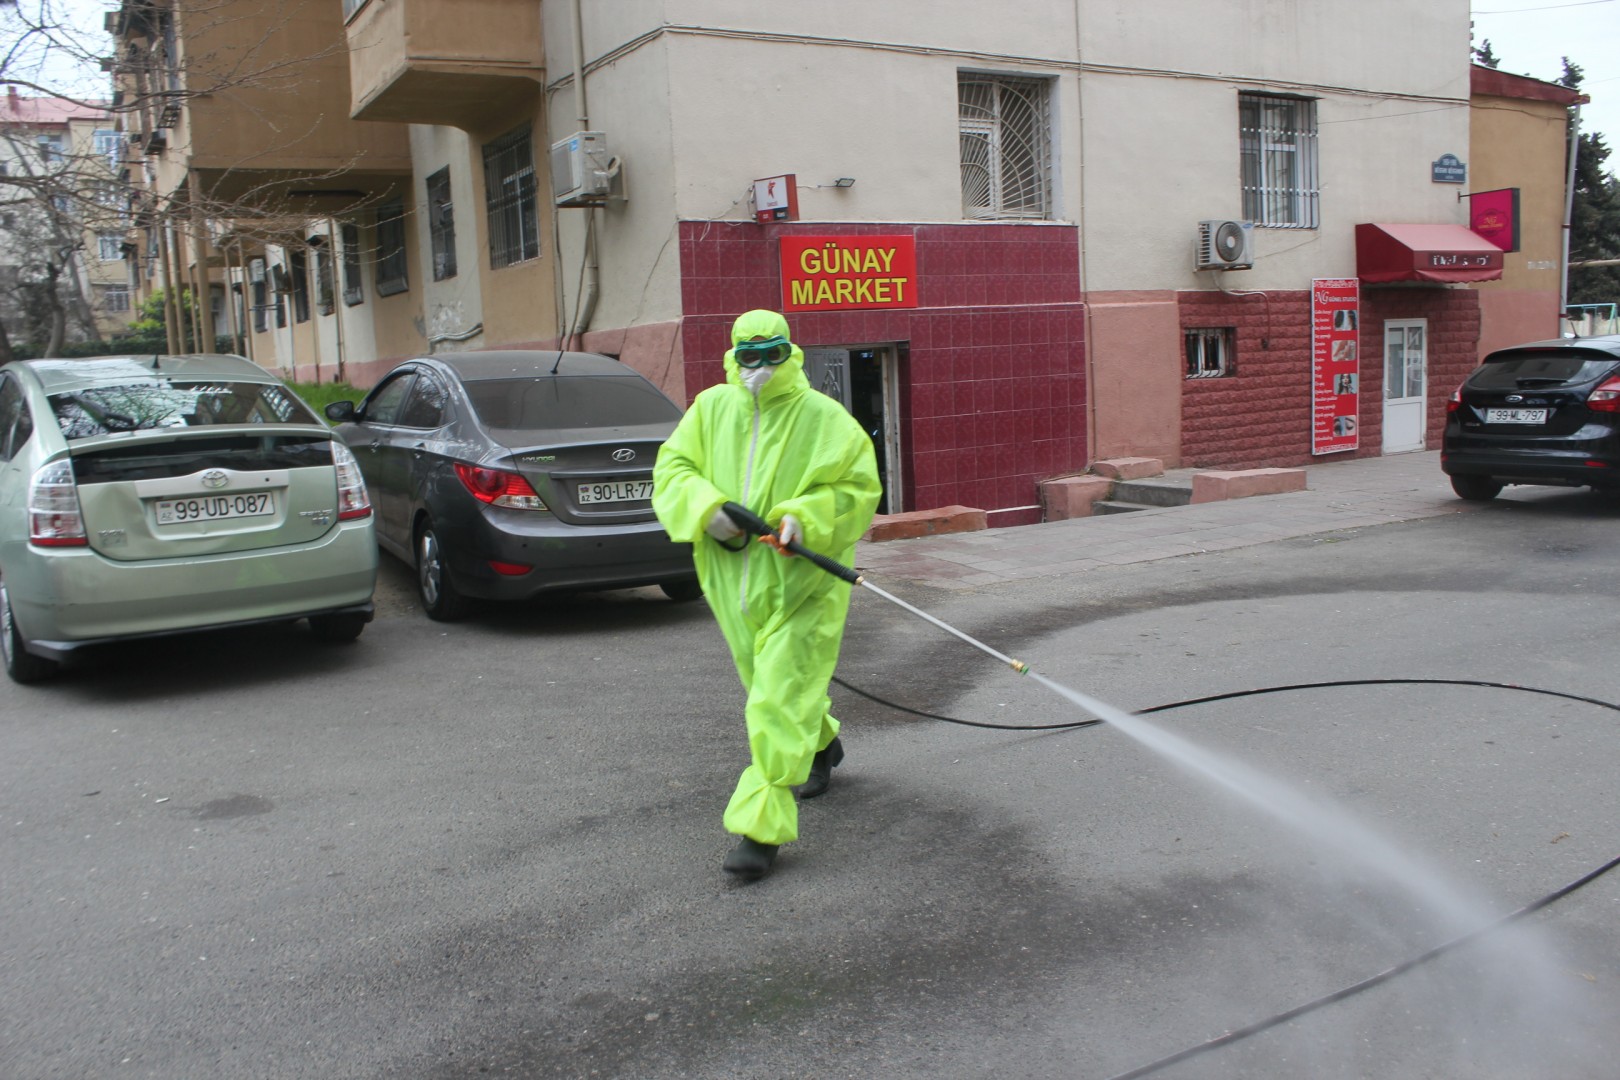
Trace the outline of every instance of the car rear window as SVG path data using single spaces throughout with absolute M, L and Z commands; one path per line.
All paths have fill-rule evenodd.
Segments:
M 1468 378 L 1468 386 L 1479 389 L 1520 389 L 1529 386 L 1547 387 L 1568 384 L 1583 384 L 1598 379 L 1616 367 L 1620 360 L 1609 354 L 1558 349 L 1554 350 L 1528 350 L 1494 354 Z
M 190 381 L 155 378 L 107 386 L 99 386 L 52 394 L 49 400 L 65 439 L 73 440 L 119 432 L 188 428 L 233 424 L 321 424 L 307 406 L 283 385 L 247 382 Z
M 549 377 L 471 381 L 464 384 L 473 408 L 488 428 L 507 430 L 535 430 L 634 425 L 678 421 L 681 410 L 649 382 L 635 377 Z

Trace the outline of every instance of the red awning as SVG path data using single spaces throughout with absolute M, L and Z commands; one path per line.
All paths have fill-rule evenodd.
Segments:
M 1357 224 L 1356 232 L 1357 276 L 1364 282 L 1424 281 L 1446 283 L 1456 283 L 1500 279 L 1503 272 L 1503 250 L 1464 226 L 1449 224 Z

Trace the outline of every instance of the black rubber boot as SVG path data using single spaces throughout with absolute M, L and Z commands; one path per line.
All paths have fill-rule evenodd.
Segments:
M 743 836 L 728 854 L 723 864 L 724 871 L 746 881 L 758 880 L 769 873 L 779 849 L 778 845 L 763 844 Z
M 798 790 L 800 799 L 813 798 L 825 793 L 830 785 L 832 770 L 842 762 L 844 755 L 840 740 L 836 738 L 814 756 L 807 780 Z

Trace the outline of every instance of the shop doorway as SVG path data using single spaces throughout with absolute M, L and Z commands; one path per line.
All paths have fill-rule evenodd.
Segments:
M 806 374 L 812 387 L 841 402 L 855 418 L 873 441 L 883 492 L 877 512 L 883 515 L 902 511 L 903 456 L 900 444 L 899 375 L 898 347 L 891 345 L 817 347 L 804 349 Z
M 1387 321 L 1384 326 L 1385 391 L 1384 397 L 1382 454 L 1394 454 L 1424 449 L 1426 438 L 1426 319 L 1398 321 Z

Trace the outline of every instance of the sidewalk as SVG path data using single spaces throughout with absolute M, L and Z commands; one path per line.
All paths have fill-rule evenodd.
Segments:
M 1301 536 L 1464 512 L 1479 508 L 1456 497 L 1441 469 L 1437 450 L 1308 466 L 1305 491 L 1004 528 L 858 545 L 856 568 L 876 581 L 904 580 L 953 589 L 1082 572 L 1197 553 L 1230 549 Z

